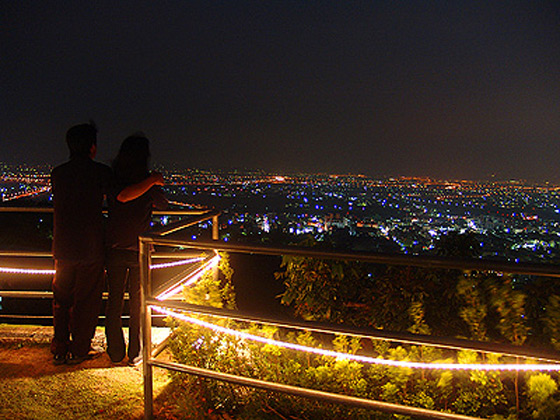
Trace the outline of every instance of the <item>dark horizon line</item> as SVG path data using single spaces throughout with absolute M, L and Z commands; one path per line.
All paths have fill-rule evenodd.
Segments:
M 473 178 L 467 178 L 445 177 L 425 175 L 403 175 L 387 174 L 369 175 L 362 173 L 331 171 L 316 171 L 316 172 L 296 170 L 288 170 L 282 171 L 251 167 L 217 166 L 195 166 L 187 167 L 182 164 L 176 163 L 162 163 L 156 162 L 151 165 L 157 170 L 160 169 L 166 171 L 198 171 L 224 173 L 231 173 L 235 172 L 248 173 L 260 172 L 264 175 L 271 176 L 331 176 L 335 177 L 339 176 L 365 178 L 372 180 L 404 180 L 408 179 L 413 180 L 435 182 L 483 182 L 506 183 L 519 183 L 533 185 L 549 184 L 560 185 L 560 181 L 554 181 L 541 179 L 539 180 L 535 179 L 504 177 L 493 175 L 489 177 Z M 25 162 L 13 163 L 6 161 L 0 161 L 0 165 L 35 167 L 45 167 L 52 168 L 58 164 L 44 163 L 31 163 Z

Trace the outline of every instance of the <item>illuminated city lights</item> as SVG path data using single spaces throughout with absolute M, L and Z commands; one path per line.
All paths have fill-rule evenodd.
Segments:
M 471 364 L 449 363 L 428 363 L 403 361 L 384 359 L 345 353 L 305 346 L 262 337 L 220 326 L 194 318 L 157 306 L 151 305 L 152 309 L 162 314 L 221 333 L 231 335 L 243 339 L 249 340 L 293 350 L 305 352 L 363 363 L 404 368 L 421 369 L 462 370 L 499 371 L 560 371 L 560 364 Z
M 3 194 L 2 197 L 2 201 L 6 202 L 9 201 L 16 200 L 33 196 L 48 192 L 50 191 L 50 186 L 47 186 L 43 187 L 37 188 L 30 190 L 32 191 L 27 191 L 11 194 Z
M 560 188 L 550 184 L 531 184 L 521 181 L 506 180 L 502 181 L 437 180 L 426 178 L 403 177 L 375 179 L 358 175 L 300 174 L 267 173 L 263 171 L 224 171 L 189 169 L 171 171 L 163 169 L 167 183 L 165 190 L 172 204 L 190 208 L 211 207 L 223 210 L 221 233 L 225 241 L 235 239 L 237 235 L 260 241 L 264 235 L 278 237 L 288 242 L 296 240 L 299 235 L 312 235 L 318 241 L 323 241 L 334 235 L 348 239 L 349 246 L 359 246 L 359 250 L 416 255 L 434 252 L 437 242 L 451 232 L 475 234 L 480 243 L 479 258 L 497 258 L 517 262 L 554 262 L 560 254 L 560 218 Z M 49 166 L 38 167 L 3 165 L 4 174 L 0 178 L 0 195 L 6 199 L 22 198 L 47 189 L 50 181 Z M 50 197 L 40 194 L 30 199 L 40 203 L 50 202 Z M 193 236 L 199 239 L 207 227 L 202 224 L 193 231 Z

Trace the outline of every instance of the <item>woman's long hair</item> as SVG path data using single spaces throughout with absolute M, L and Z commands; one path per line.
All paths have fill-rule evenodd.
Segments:
M 127 137 L 122 143 L 118 153 L 112 164 L 115 177 L 118 183 L 128 185 L 140 182 L 149 176 L 149 161 L 150 157 L 149 140 L 143 134 L 139 133 Z

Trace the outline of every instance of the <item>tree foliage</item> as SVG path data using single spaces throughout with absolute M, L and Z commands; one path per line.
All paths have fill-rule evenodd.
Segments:
M 286 287 L 280 299 L 299 317 L 310 320 L 403 331 L 424 335 L 429 334 L 463 337 L 479 341 L 499 341 L 522 345 L 536 332 L 543 333 L 538 342 L 559 347 L 557 338 L 560 334 L 560 298 L 553 294 L 548 297 L 545 309 L 526 312 L 527 302 L 535 302 L 516 283 L 516 277 L 504 274 L 404 267 L 388 267 L 354 262 L 289 256 L 283 259 L 282 272 L 277 274 Z M 356 362 L 305 353 L 239 339 L 191 325 L 175 324 L 177 338 L 172 347 L 178 361 L 228 373 L 365 398 L 493 419 L 550 419 L 560 417 L 556 374 L 518 375 L 508 372 L 417 370 Z M 208 410 L 225 409 L 240 419 L 260 418 L 331 419 L 339 418 L 376 419 L 393 418 L 386 414 L 325 405 L 310 400 L 187 377 L 184 383 L 206 396 Z M 336 336 L 221 320 L 212 321 L 254 334 L 307 346 L 332 349 L 351 354 L 365 354 L 384 359 L 431 362 L 486 363 L 515 363 L 515 359 L 470 351 L 458 351 L 364 339 L 340 335 Z M 225 255 L 221 276 L 208 276 L 184 295 L 192 303 L 235 307 L 227 260 Z M 458 244 L 462 238 L 455 236 L 449 256 L 472 248 Z

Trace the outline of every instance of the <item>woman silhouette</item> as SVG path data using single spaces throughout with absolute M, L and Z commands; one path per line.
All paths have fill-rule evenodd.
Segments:
M 109 296 L 106 312 L 106 326 L 107 352 L 113 362 L 118 363 L 127 355 L 129 364 L 134 364 L 140 361 L 140 287 L 138 253 L 138 236 L 149 228 L 153 208 L 163 209 L 167 207 L 167 201 L 160 187 L 164 182 L 162 174 L 148 171 L 150 154 L 149 141 L 143 134 L 136 134 L 126 138 L 123 142 L 112 166 L 116 186 L 114 191 L 109 197 L 109 218 L 107 230 L 107 258 L 106 262 Z M 130 314 L 129 327 L 129 342 L 127 353 L 122 328 L 122 316 L 124 301 L 124 293 L 128 285 Z

